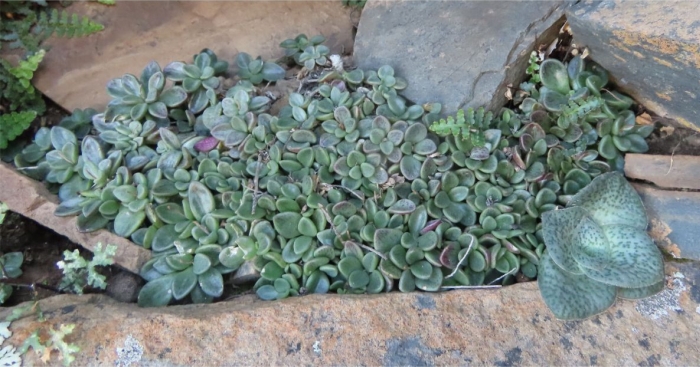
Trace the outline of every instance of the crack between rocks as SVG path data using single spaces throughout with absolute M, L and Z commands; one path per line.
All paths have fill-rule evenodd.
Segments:
M 523 40 L 525 36 L 529 34 L 533 27 L 549 18 L 554 12 L 560 9 L 561 5 L 551 9 L 542 17 L 530 23 L 525 30 L 520 33 L 513 46 L 509 52 L 505 61 L 504 68 L 509 64 L 512 57 L 517 48 Z
M 463 99 L 457 107 L 458 108 L 460 108 L 470 101 L 474 98 L 475 90 L 476 87 L 481 78 L 485 75 L 490 74 L 497 73 L 501 71 L 502 70 L 487 70 L 489 71 L 484 71 L 480 72 L 474 80 L 473 82 L 468 96 Z

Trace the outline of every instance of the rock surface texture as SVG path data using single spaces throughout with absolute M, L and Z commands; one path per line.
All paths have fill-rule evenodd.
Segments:
M 700 213 L 700 192 L 662 190 L 649 185 L 641 184 L 632 184 L 642 198 L 645 207 L 650 221 L 650 231 L 657 244 L 674 258 L 700 260 Z
M 75 322 L 74 332 L 66 339 L 81 348 L 74 365 L 85 366 L 110 365 L 161 366 L 300 365 L 385 365 L 389 366 L 472 365 L 516 366 L 541 365 L 695 365 L 700 357 L 696 342 L 700 337 L 698 305 L 700 298 L 700 275 L 696 266 L 686 268 L 668 267 L 670 288 L 653 298 L 637 302 L 623 301 L 604 313 L 586 321 L 562 322 L 554 319 L 541 300 L 536 284 L 530 283 L 494 290 L 454 291 L 436 294 L 422 293 L 395 293 L 372 296 L 347 296 L 315 295 L 270 302 L 257 301 L 253 295 L 211 305 L 169 307 L 162 309 L 139 309 L 136 305 L 117 303 L 104 296 L 59 296 L 42 301 L 41 306 L 48 321 L 40 324 L 33 315 L 16 321 L 9 327 L 15 334 L 6 342 L 17 346 L 34 329 Z M 25 365 L 40 365 L 38 358 L 30 351 L 25 357 Z M 9 310 L 4 310 L 0 316 L 5 317 Z
M 19 173 L 7 164 L 0 162 L 0 202 L 4 202 L 11 210 L 35 221 L 67 237 L 72 241 L 92 251 L 97 243 L 116 245 L 117 249 L 114 259 L 116 264 L 134 273 L 138 273 L 142 265 L 152 257 L 150 251 L 134 244 L 130 241 L 105 230 L 101 230 L 89 233 L 83 233 L 79 231 L 76 224 L 77 216 L 69 217 L 58 217 L 54 215 L 58 202 L 58 198 L 47 191 L 42 183 L 33 180 Z
M 607 69 L 618 86 L 648 108 L 662 116 L 673 119 L 680 125 L 700 131 L 700 35 L 700 1 L 598 1 L 586 0 L 575 5 L 566 12 L 576 44 L 589 46 L 591 58 Z
M 254 57 L 261 55 L 265 59 L 276 59 L 284 55 L 279 43 L 302 32 L 310 36 L 323 33 L 332 52 L 352 51 L 352 25 L 350 10 L 337 1 L 236 2 L 216 1 L 165 2 L 143 1 L 125 1 L 109 7 L 92 2 L 74 2 L 69 11 L 88 15 L 91 19 L 106 25 L 103 31 L 85 38 L 69 39 L 52 39 L 49 43 L 52 48 L 47 54 L 33 81 L 34 85 L 50 98 L 68 110 L 91 107 L 101 109 L 110 101 L 105 89 L 107 81 L 127 73 L 139 76 L 142 69 L 153 59 L 163 67 L 173 61 L 192 61 L 192 56 L 205 48 L 210 48 L 223 60 L 228 61 L 232 70 L 237 52 L 247 52 Z
M 660 187 L 672 189 L 685 189 L 700 190 L 700 156 L 678 155 L 669 156 L 665 155 L 635 154 L 626 154 L 624 171 L 626 176 L 633 179 L 642 180 L 651 182 Z
M 443 112 L 450 114 L 460 108 L 485 106 L 489 109 L 501 108 L 506 101 L 505 93 L 509 84 L 517 86 L 524 74 L 530 52 L 536 47 L 554 39 L 563 23 L 564 1 L 369 1 L 365 7 L 359 24 L 354 53 L 355 61 L 361 69 L 376 69 L 385 64 L 391 65 L 396 71 L 397 75 L 407 79 L 408 87 L 402 95 L 416 103 L 437 102 L 443 103 Z

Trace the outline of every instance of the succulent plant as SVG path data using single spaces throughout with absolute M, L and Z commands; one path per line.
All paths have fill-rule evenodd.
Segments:
M 304 48 L 302 53 L 298 57 L 298 63 L 302 64 L 305 68 L 309 70 L 313 70 L 316 66 L 326 66 L 329 62 L 328 57 L 330 53 L 330 49 L 324 45 L 320 44 L 318 45 L 310 45 Z
M 140 271 L 147 283 L 138 297 L 142 306 L 166 305 L 176 301 L 211 302 L 225 294 L 224 276 L 246 263 L 261 273 L 253 288 L 260 298 L 270 300 L 312 293 L 370 293 L 419 290 L 428 291 L 487 284 L 506 284 L 572 270 L 555 268 L 557 248 L 546 250 L 553 232 L 543 220 L 572 210 L 595 212 L 585 206 L 596 199 L 586 191 L 618 165 L 624 152 L 644 150 L 643 139 L 652 128 L 634 126 L 628 98 L 604 88 L 608 75 L 596 65 L 574 59 L 567 65 L 546 61 L 540 67 L 541 84 L 534 80 L 520 91 L 516 108 L 490 112 L 482 108 L 468 109 L 441 120 L 441 104 L 414 105 L 399 94 L 408 85 L 387 65 L 377 71 L 345 70 L 336 59 L 331 70 L 313 71 L 298 92 L 289 93 L 286 105 L 270 113 L 272 98 L 253 85 L 285 75 L 282 68 L 241 53 L 237 59 L 242 79 L 224 93 L 217 77 L 227 66 L 206 49 L 194 57 L 194 64 L 170 63 L 162 73 L 156 63 L 148 66 L 140 79 L 128 75 L 110 82 L 109 90 L 114 99 L 105 113 L 81 112 L 60 126 L 38 130 L 35 141 L 14 158 L 18 167 L 31 176 L 48 182 L 61 201 L 55 215 L 76 216 L 79 230 L 87 232 L 105 228 L 152 251 L 153 257 Z M 311 69 L 327 62 L 322 36 L 310 40 L 303 35 L 282 43 L 288 55 Z M 623 291 L 627 296 L 643 295 L 641 286 Z M 164 78 L 170 79 L 176 86 L 166 89 Z M 560 226 L 569 234 L 579 230 Z M 573 242 L 562 243 L 567 252 Z
M 193 95 L 189 98 L 188 109 L 196 114 L 200 112 L 207 106 L 209 97 L 206 91 L 218 89 L 220 82 L 218 76 L 223 75 L 228 68 L 228 63 L 224 61 L 218 60 L 217 56 L 210 50 L 206 49 L 194 56 L 194 64 L 186 64 L 182 62 L 173 62 L 169 64 L 164 68 L 163 73 L 166 78 L 175 82 L 179 85 L 188 93 Z
M 309 39 L 305 34 L 301 34 L 293 39 L 288 39 L 284 41 L 279 46 L 285 50 L 285 56 L 292 57 L 295 62 L 299 65 L 304 65 L 304 61 L 300 61 L 300 56 L 303 54 L 305 49 L 310 46 L 317 46 L 322 44 L 326 40 L 324 36 L 320 35 L 316 35 Z
M 538 281 L 543 298 L 557 318 L 566 320 L 587 318 L 604 311 L 613 304 L 616 298 L 642 298 L 656 293 L 663 289 L 664 272 L 662 254 L 646 232 L 647 218 L 641 199 L 620 173 L 613 172 L 599 176 L 575 195 L 565 209 L 547 212 L 543 217 L 543 235 L 547 250 L 543 256 Z
M 84 109 L 86 110 L 76 109 L 73 110 L 72 114 L 62 119 L 59 123 L 60 126 L 72 131 L 76 136 L 78 140 L 82 140 L 82 138 L 89 134 L 92 128 L 92 119 L 97 113 L 97 111 L 91 108 Z
M 275 63 L 266 61 L 263 61 L 261 55 L 254 59 L 247 53 L 242 52 L 237 55 L 236 62 L 238 69 L 238 75 L 241 79 L 250 81 L 253 84 L 259 84 L 264 81 L 273 82 L 283 78 L 285 75 L 285 71 L 282 67 Z
M 165 90 L 165 77 L 159 65 L 155 62 L 150 62 L 142 72 L 140 79 L 130 74 L 126 74 L 122 77 L 110 81 L 107 86 L 108 94 L 113 98 L 105 112 L 105 120 L 109 122 L 119 119 L 129 119 L 139 121 L 146 119 L 152 119 L 161 126 L 168 125 L 168 108 L 176 107 L 185 102 L 188 97 L 187 91 L 178 85 Z

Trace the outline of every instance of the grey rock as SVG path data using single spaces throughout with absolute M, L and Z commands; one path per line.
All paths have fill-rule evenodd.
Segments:
M 684 191 L 661 190 L 649 185 L 635 183 L 633 185 L 641 197 L 648 214 L 650 222 L 650 233 L 660 247 L 669 255 L 675 258 L 683 259 L 700 260 L 700 220 L 700 192 Z
M 247 261 L 235 272 L 232 278 L 233 285 L 240 285 L 253 282 L 257 280 L 260 276 L 259 272 L 255 269 L 251 261 Z
M 537 46 L 551 42 L 557 34 L 563 22 L 563 15 L 566 5 L 563 0 L 548 1 L 368 1 L 359 24 L 354 53 L 355 60 L 361 69 L 376 69 L 385 64 L 391 65 L 397 74 L 408 81 L 408 86 L 402 95 L 416 103 L 439 102 L 443 104 L 443 113 L 453 113 L 460 108 L 484 106 L 492 111 L 506 103 L 505 93 L 509 83 L 516 86 L 522 81 L 530 52 Z
M 617 0 L 595 1 L 588 0 L 572 6 L 566 14 L 576 43 L 589 48 L 591 58 L 608 70 L 619 88 L 659 115 L 675 120 L 676 125 L 700 131 L 700 59 L 700 2 L 694 1 L 621 1 Z
M 136 301 L 141 288 L 143 284 L 143 280 L 140 276 L 126 272 L 121 272 L 110 279 L 107 286 L 106 291 L 107 295 L 116 300 L 121 302 L 132 303 Z

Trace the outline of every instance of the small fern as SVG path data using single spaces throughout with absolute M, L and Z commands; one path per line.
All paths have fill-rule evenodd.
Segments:
M 600 97 L 590 96 L 581 100 L 570 100 L 568 104 L 561 113 L 557 121 L 557 125 L 562 128 L 567 129 L 571 124 L 575 124 L 582 119 L 588 114 L 596 110 L 601 107 L 603 101 Z
M 45 54 L 44 50 L 39 50 L 37 53 L 20 62 L 18 66 L 14 67 L 4 60 L 0 60 L 0 107 L 9 112 L 18 111 L 33 111 L 40 115 L 45 111 L 45 104 L 39 92 L 35 90 L 31 83 L 34 73 L 37 69 Z
M 451 116 L 435 122 L 430 126 L 430 130 L 441 136 L 452 135 L 456 137 L 460 136 L 462 140 L 469 140 L 473 146 L 479 147 L 484 146 L 485 140 L 483 131 L 489 128 L 493 120 L 493 113 L 487 112 L 481 107 L 475 112 L 473 108 L 468 108 L 466 113 L 462 110 L 457 111 L 456 119 Z
M 103 25 L 91 20 L 86 16 L 80 17 L 76 14 L 70 14 L 64 10 L 60 12 L 54 8 L 50 13 L 46 12 L 41 12 L 36 26 L 37 32 L 41 32 L 46 39 L 53 34 L 55 34 L 60 37 L 65 37 L 69 38 L 85 36 L 98 32 L 104 29 Z
M 7 148 L 8 143 L 18 137 L 25 130 L 29 127 L 32 121 L 36 118 L 37 114 L 35 111 L 26 111 L 24 112 L 13 112 L 1 115 L 0 116 L 0 149 L 4 149 Z

